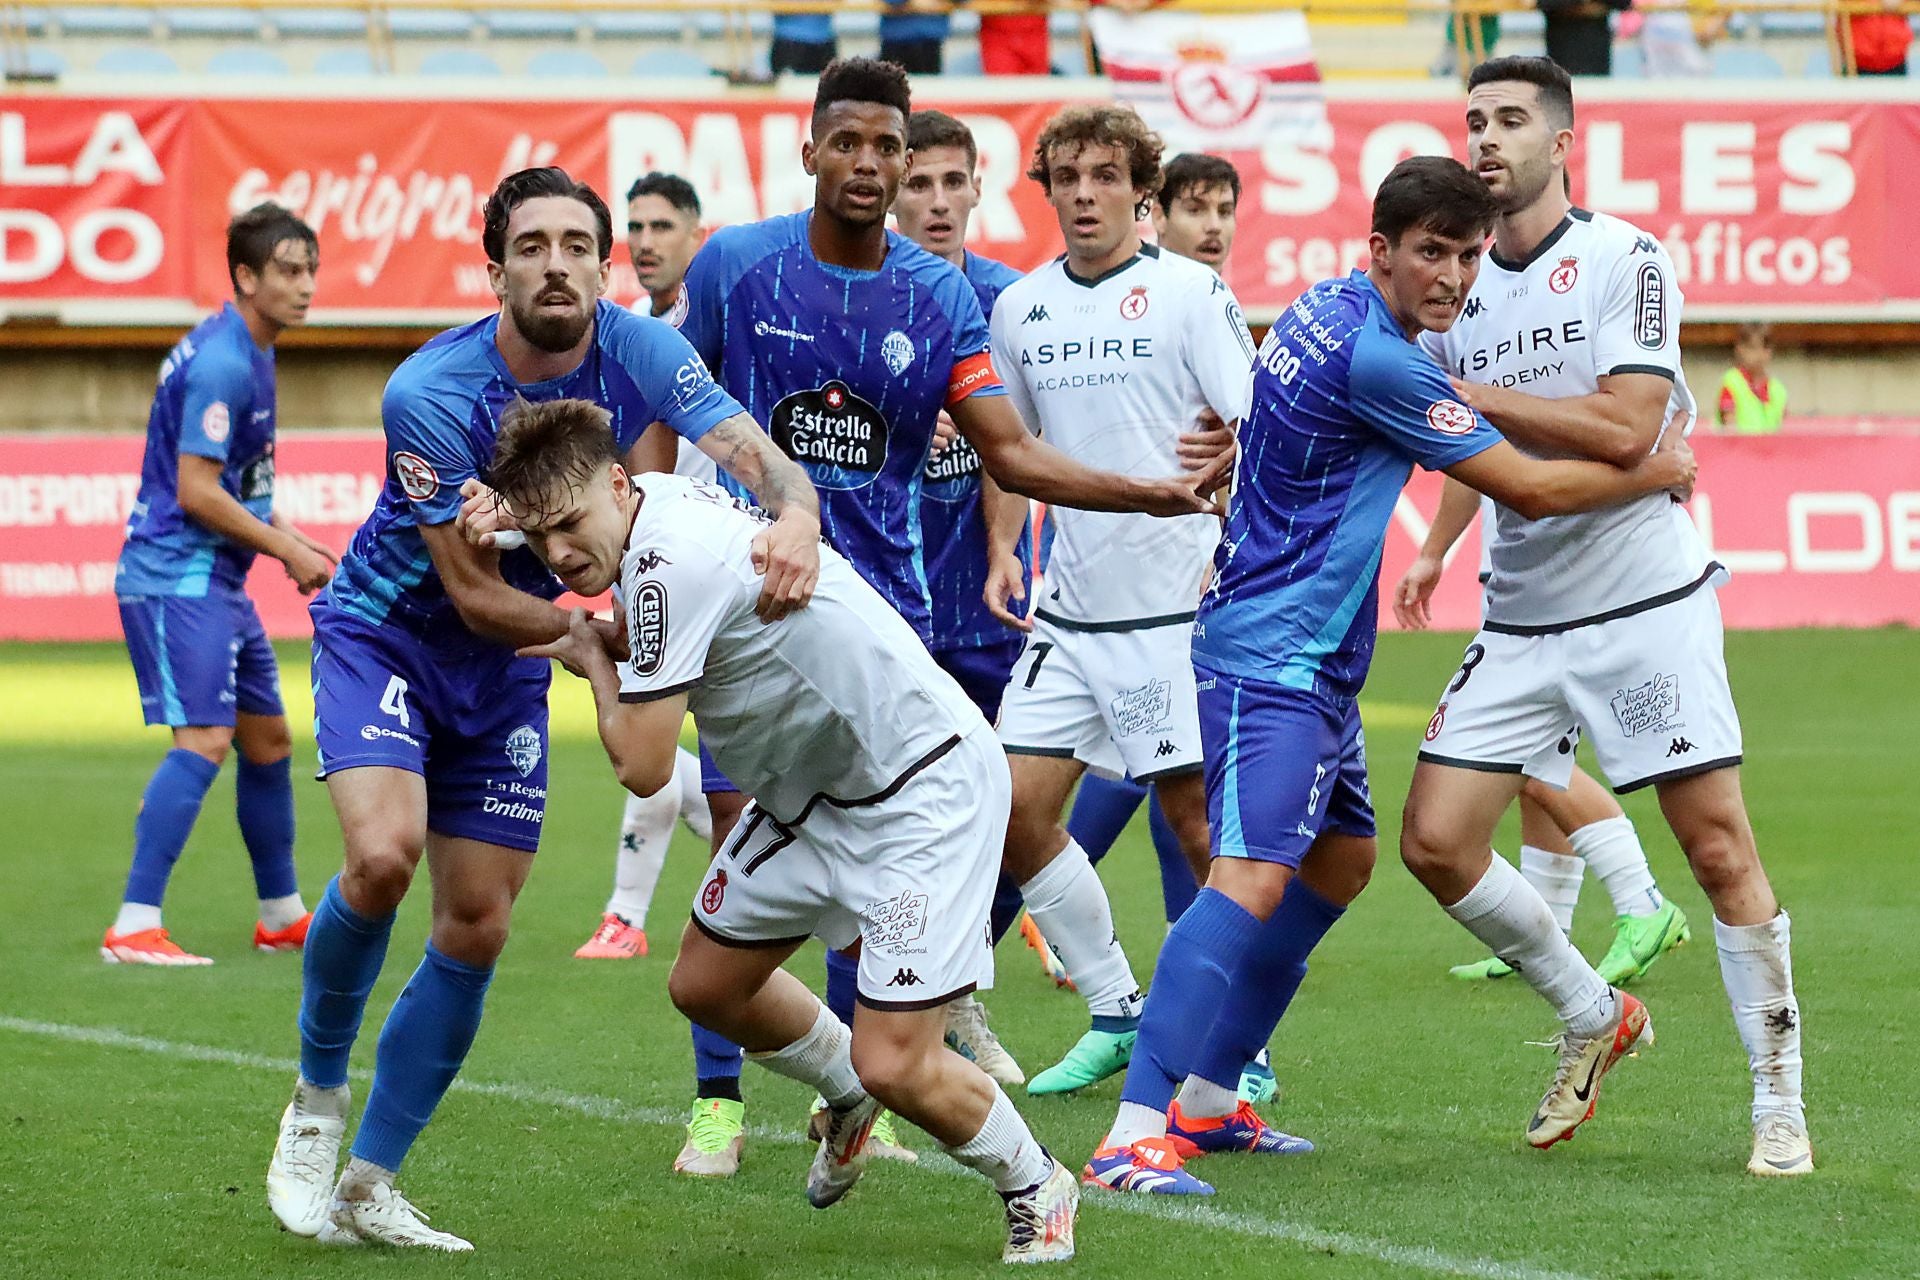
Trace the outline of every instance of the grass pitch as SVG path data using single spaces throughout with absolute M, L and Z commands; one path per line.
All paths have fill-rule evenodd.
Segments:
M 848 1202 L 824 1214 L 804 1205 L 804 1098 L 797 1086 L 750 1069 L 748 1161 L 731 1183 L 695 1183 L 669 1174 L 692 1081 L 687 1031 L 665 999 L 664 976 L 704 855 L 681 833 L 649 921 L 653 956 L 628 964 L 573 961 L 607 894 L 620 798 L 594 740 L 581 686 L 560 678 L 546 839 L 465 1074 L 410 1158 L 401 1185 L 438 1223 L 477 1242 L 467 1259 L 323 1249 L 275 1230 L 261 1180 L 296 1056 L 297 957 L 251 954 L 252 890 L 225 771 L 173 880 L 166 920 L 179 941 L 218 960 L 207 970 L 140 970 L 102 964 L 95 949 L 123 885 L 134 806 L 166 736 L 138 728 L 132 677 L 117 646 L 0 647 L 0 1204 L 0 1277 L 579 1276 L 951 1276 L 993 1272 L 1002 1232 L 997 1199 L 915 1136 L 921 1168 L 878 1163 Z M 1418 888 L 1394 858 L 1398 808 L 1433 696 L 1458 660 L 1461 637 L 1384 637 L 1365 707 L 1384 852 L 1373 886 L 1324 946 L 1272 1055 L 1285 1092 L 1269 1118 L 1321 1145 L 1310 1158 L 1206 1162 L 1221 1194 L 1198 1208 L 1088 1195 L 1076 1270 L 1099 1275 L 1389 1277 L 1819 1277 L 1920 1275 L 1920 1154 L 1912 1140 L 1915 927 L 1920 891 L 1912 860 L 1920 634 L 1892 632 L 1733 635 L 1728 656 L 1747 731 L 1746 793 L 1775 888 L 1793 915 L 1817 1175 L 1773 1184 L 1746 1176 L 1748 1081 L 1719 981 L 1708 910 L 1648 795 L 1629 799 L 1662 885 L 1692 916 L 1696 938 L 1637 985 L 1659 1028 L 1659 1047 L 1610 1076 L 1599 1115 L 1572 1143 L 1544 1154 L 1525 1147 L 1521 1131 L 1552 1069 L 1550 1013 L 1516 980 L 1470 989 L 1444 973 L 1477 948 Z M 1084 1026 L 1084 1006 L 1050 987 L 1016 938 L 1003 947 L 993 1024 L 1029 1072 L 1048 1064 Z M 1123 938 L 1143 977 L 1163 932 L 1152 855 L 1138 821 L 1104 868 Z M 1077 1168 L 1112 1117 L 1118 1081 L 1069 1099 L 1016 1099 L 1042 1139 Z M 405 904 L 354 1062 L 370 1069 L 378 1023 L 419 957 L 427 920 L 424 891 Z M 338 865 L 338 836 L 321 786 L 300 783 L 300 872 L 309 903 Z M 1595 956 L 1608 940 L 1605 892 L 1588 883 L 1575 940 Z M 296 727 L 306 720 L 304 651 L 288 647 L 286 690 Z M 296 767 L 311 770 L 312 742 L 297 742 Z M 798 967 L 817 983 L 817 948 Z

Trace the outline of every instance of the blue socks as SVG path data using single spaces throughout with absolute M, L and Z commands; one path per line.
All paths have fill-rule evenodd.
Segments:
M 1175 923 L 1192 903 L 1200 888 L 1178 839 L 1155 796 L 1149 810 L 1152 840 L 1160 870 L 1165 918 L 1168 924 Z
M 1018 882 L 1003 871 L 999 877 L 990 909 L 989 934 L 991 945 L 997 946 L 1018 918 L 1024 904 Z
M 740 1082 L 743 1065 L 743 1053 L 739 1046 L 722 1036 L 695 1023 L 690 1023 L 696 1067 L 696 1098 L 722 1098 L 741 1101 Z
M 291 896 L 298 892 L 293 856 L 295 832 L 294 804 L 289 759 L 259 765 L 248 762 L 242 755 L 237 762 L 236 807 L 238 823 L 250 858 L 258 899 L 267 900 Z
M 827 1004 L 830 1011 L 851 1030 L 853 1024 L 857 993 L 858 958 L 846 955 L 829 947 L 826 952 Z
M 1230 983 L 1262 926 L 1256 917 L 1217 889 L 1202 889 L 1172 930 L 1162 948 L 1121 1096 L 1124 1101 L 1165 1113 L 1229 993 Z
M 336 876 L 328 885 L 314 913 L 303 950 L 303 983 L 299 1021 L 301 1040 L 301 1076 L 311 1084 L 330 1089 L 346 1084 L 349 1053 L 358 1033 L 368 996 L 383 965 L 394 916 L 373 920 L 360 916 L 343 900 Z
M 1295 877 L 1288 883 L 1279 908 L 1253 939 L 1199 1054 L 1194 1060 L 1190 1072 L 1231 1091 L 1237 1088 L 1243 1069 L 1267 1045 L 1307 972 L 1307 957 L 1345 912 Z
M 366 1109 L 352 1146 L 352 1156 L 395 1172 L 456 1076 L 476 1036 L 493 968 L 477 968 L 440 953 L 429 941 L 424 958 L 388 1016 L 379 1038 L 375 1076 Z
M 219 766 L 195 752 L 177 748 L 170 750 L 153 773 L 144 792 L 134 828 L 134 850 L 123 901 L 160 907 L 170 875 L 185 845 Z
M 1082 777 L 1066 826 L 1069 834 L 1086 851 L 1089 862 L 1097 866 L 1110 850 L 1148 794 L 1148 787 L 1128 779 L 1115 780 L 1089 772 Z

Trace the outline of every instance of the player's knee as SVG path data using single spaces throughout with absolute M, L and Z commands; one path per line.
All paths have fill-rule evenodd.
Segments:
M 396 909 L 409 890 L 416 864 L 415 859 L 399 840 L 373 840 L 348 841 L 346 863 L 342 876 L 342 889 L 349 903 L 364 914 L 384 915 Z
M 218 767 L 224 763 L 232 745 L 233 729 L 220 726 L 192 726 L 174 729 L 173 734 L 174 746 L 202 757 Z
M 1738 889 L 1759 867 L 1750 829 L 1737 814 L 1716 814 L 1701 820 L 1685 833 L 1683 848 L 1696 880 L 1711 899 Z
M 1449 826 L 1433 819 L 1425 810 L 1409 805 L 1403 814 L 1400 842 L 1400 852 L 1403 863 L 1414 876 L 1424 884 L 1445 873 L 1455 861 L 1459 851 L 1456 835 Z
M 245 732 L 237 735 L 241 752 L 249 763 L 257 765 L 271 764 L 290 757 L 292 750 L 292 739 L 288 725 L 284 718 L 273 718 L 260 725 L 252 726 Z
M 852 1063 L 863 1087 L 890 1109 L 899 1110 L 903 1102 L 909 1103 L 926 1068 L 926 1055 L 919 1046 L 884 1038 L 856 1036 L 852 1049 Z
M 510 931 L 511 895 L 474 894 L 435 904 L 433 930 L 435 945 L 442 951 L 466 963 L 482 967 L 491 967 L 504 949 Z
M 697 966 L 676 962 L 668 977 L 668 995 L 677 1011 L 690 1021 L 709 1026 L 716 1008 L 726 994 L 716 985 L 699 972 Z
M 1016 804 L 1010 816 L 1005 848 L 1004 867 L 1018 882 L 1023 884 L 1041 871 L 1066 844 L 1067 834 L 1059 822 L 1057 814 L 1050 815 L 1031 807 L 1024 809 Z

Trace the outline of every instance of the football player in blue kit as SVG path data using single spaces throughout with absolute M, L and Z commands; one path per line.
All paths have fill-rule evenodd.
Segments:
M 923 560 L 922 496 L 938 415 L 946 409 L 992 479 L 1007 491 L 1066 506 L 1172 515 L 1214 510 L 1206 497 L 1230 465 L 1231 452 L 1180 479 L 1134 480 L 1080 466 L 1031 435 L 1009 403 L 992 363 L 988 330 L 976 293 L 960 270 L 886 228 L 884 220 L 908 171 L 909 86 L 901 68 L 871 58 L 835 61 L 820 78 L 802 164 L 815 181 L 814 207 L 799 213 L 717 230 L 695 258 L 686 279 L 688 313 L 681 330 L 727 390 L 739 398 L 818 486 L 824 535 L 930 647 L 934 643 L 932 607 Z M 725 1175 L 737 1169 L 744 1115 L 739 1103 L 740 1054 L 736 1046 L 695 1027 L 697 1098 L 688 1146 L 676 1163 L 684 1171 Z M 713 807 L 716 848 L 722 848 L 746 802 L 709 763 L 704 784 Z M 856 998 L 854 958 L 829 954 L 828 1004 L 850 1023 Z
M 1271 1036 L 1306 972 L 1308 955 L 1368 882 L 1377 851 L 1357 700 L 1376 642 L 1379 561 L 1391 512 L 1414 464 L 1437 469 L 1534 517 L 1585 510 L 1664 489 L 1690 493 L 1694 460 L 1676 431 L 1660 450 L 1627 469 L 1589 461 L 1543 461 L 1524 455 L 1460 400 L 1443 371 L 1415 342 L 1423 331 L 1444 331 L 1456 321 L 1477 273 L 1496 210 L 1480 178 L 1450 158 L 1418 157 L 1398 164 L 1378 189 L 1373 207 L 1370 268 L 1315 285 L 1282 314 L 1259 351 L 1252 410 L 1241 430 L 1243 461 L 1212 583 L 1194 623 L 1193 658 L 1198 681 L 1213 859 L 1207 884 L 1174 928 L 1162 950 L 1114 1125 L 1082 1174 L 1088 1184 L 1137 1193 L 1209 1195 L 1213 1188 L 1181 1167 L 1193 1155 L 1238 1151 L 1284 1154 L 1311 1151 L 1311 1144 L 1271 1129 L 1236 1093 L 1243 1065 Z
M 757 538 L 753 557 L 765 576 L 759 611 L 769 621 L 805 604 L 818 573 L 818 508 L 810 482 L 711 379 L 700 359 L 671 326 L 604 301 L 613 241 L 610 213 L 598 195 L 557 168 L 539 168 L 506 176 L 485 205 L 483 241 L 500 313 L 435 337 L 392 375 L 383 400 L 389 479 L 327 592 L 314 603 L 313 675 L 320 767 L 344 833 L 345 869 L 328 887 L 308 935 L 300 1016 L 301 1068 L 268 1171 L 269 1204 L 284 1227 L 300 1235 L 465 1252 L 469 1242 L 430 1226 L 393 1186 L 396 1171 L 460 1068 L 479 1026 L 483 1002 L 538 841 L 546 794 L 548 664 L 514 652 L 564 635 L 569 616 L 551 602 L 564 588 L 529 549 L 498 550 L 494 529 L 465 528 L 505 519 L 482 480 L 503 411 L 518 402 L 581 397 L 608 409 L 622 457 L 631 469 L 671 470 L 671 434 L 642 435 L 656 421 L 701 446 L 778 516 Z M 382 967 L 393 919 L 424 851 L 432 874 L 433 926 L 425 957 L 381 1030 L 374 1081 L 345 1172 L 334 1178 L 348 1110 L 347 1065 L 370 990 Z M 612 641 L 624 630 L 603 622 Z
M 262 951 L 300 950 L 310 921 L 298 891 L 293 856 L 295 826 L 290 771 L 291 744 L 274 655 L 244 584 L 256 554 L 277 558 L 303 594 L 319 590 L 331 577 L 336 557 L 273 510 L 276 425 L 275 344 L 287 328 L 303 323 L 315 289 L 319 247 L 313 230 L 281 207 L 268 202 L 236 216 L 227 227 L 227 263 L 235 298 L 180 340 L 163 363 L 150 414 L 139 489 L 116 570 L 115 589 L 146 724 L 169 726 L 173 745 L 148 782 L 134 826 L 134 851 L 121 909 L 101 942 L 101 956 L 112 963 L 199 967 L 213 962 L 175 944 L 162 924 L 162 895 L 228 750 L 237 744 L 236 814 L 253 869 L 260 908 L 252 942 Z

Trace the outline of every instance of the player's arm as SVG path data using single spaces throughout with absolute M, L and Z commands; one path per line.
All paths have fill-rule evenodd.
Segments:
M 630 476 L 648 472 L 673 473 L 678 461 L 678 442 L 680 437 L 664 422 L 656 421 L 648 426 L 640 437 L 622 458 L 622 463 Z
M 228 541 L 281 561 L 302 594 L 310 594 L 327 584 L 338 557 L 286 524 L 263 522 L 220 484 L 224 461 L 183 451 L 178 458 L 177 502 L 184 513 L 196 523 Z
M 1025 567 L 1018 553 L 1020 539 L 1029 526 L 1031 511 L 1029 499 L 1002 489 L 984 470 L 980 476 L 982 511 L 986 532 L 988 571 L 983 590 L 983 599 L 991 614 L 1003 624 L 1022 633 L 1033 629 L 1031 620 L 1012 609 L 1012 602 L 1025 603 Z
M 742 412 L 724 420 L 700 437 L 697 446 L 751 492 L 759 505 L 777 518 L 773 524 L 756 536 L 752 548 L 754 568 L 764 575 L 762 594 L 756 610 L 763 621 L 773 621 L 807 604 L 818 581 L 820 532 L 818 495 L 808 474 L 778 448 L 749 414 Z
M 475 546 L 450 520 L 438 524 L 418 526 L 442 585 L 464 624 L 472 631 L 491 640 L 517 647 L 549 643 L 567 634 L 568 613 L 553 604 L 506 584 L 499 571 L 499 551 Z M 601 623 L 603 630 L 614 631 L 611 623 Z
M 1445 468 L 1447 475 L 1487 495 L 1529 520 L 1583 512 L 1615 505 L 1648 494 L 1667 491 L 1683 499 L 1691 494 L 1696 469 L 1694 456 L 1679 430 L 1670 431 L 1656 450 L 1625 469 L 1605 463 L 1580 460 L 1541 460 L 1528 457 L 1504 441 Z M 1684 413 L 1675 419 L 1676 427 L 1684 425 Z
M 1659 439 L 1674 380 L 1664 373 L 1634 372 L 1601 376 L 1594 394 L 1563 399 L 1545 399 L 1507 388 L 1454 381 L 1459 397 L 1511 439 L 1534 451 L 1596 460 L 1626 469 L 1647 456 Z
M 1203 495 L 1212 492 L 1232 467 L 1231 453 L 1219 457 L 1204 469 L 1165 479 L 1134 478 L 1086 467 L 1030 434 L 1005 396 L 973 394 L 948 406 L 959 429 L 981 456 L 984 470 L 1006 491 L 1062 506 L 1096 511 L 1139 512 L 1160 516 L 1221 513 L 1218 504 Z
M 1392 600 L 1394 612 L 1401 625 L 1410 630 L 1422 630 L 1431 622 L 1430 599 L 1444 571 L 1446 556 L 1475 518 L 1481 504 L 1481 494 L 1450 476 L 1444 476 L 1440 503 L 1420 552 L 1394 589 Z
M 682 690 L 640 700 L 623 700 L 617 663 L 604 638 L 583 609 L 576 608 L 568 617 L 565 632 L 550 643 L 520 648 L 520 656 L 552 658 L 587 681 L 594 697 L 599 735 L 620 783 L 635 795 L 654 795 L 673 780 L 680 730 L 687 713 L 687 694 Z

